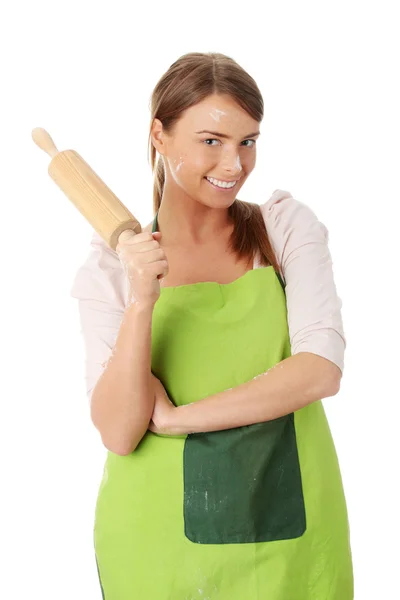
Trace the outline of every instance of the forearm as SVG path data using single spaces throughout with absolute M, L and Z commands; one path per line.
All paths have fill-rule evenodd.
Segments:
M 282 361 L 266 372 L 243 384 L 193 403 L 177 407 L 174 411 L 170 431 L 180 434 L 214 431 L 228 429 L 272 420 L 300 409 L 317 400 L 337 394 L 341 372 L 331 361 L 310 353 L 299 353 Z
M 133 302 L 126 308 L 112 353 L 103 372 L 96 385 L 91 398 L 91 417 L 95 426 L 100 432 L 104 445 L 110 450 L 118 454 L 128 454 L 134 450 L 147 430 L 154 406 L 154 397 L 151 367 L 151 331 L 153 307 L 147 308 Z

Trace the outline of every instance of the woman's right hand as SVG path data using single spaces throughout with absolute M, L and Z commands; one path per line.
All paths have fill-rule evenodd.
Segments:
M 131 230 L 125 230 L 120 234 L 116 248 L 119 258 L 129 282 L 129 302 L 134 301 L 141 303 L 144 306 L 154 306 L 160 295 L 160 279 L 164 277 L 168 274 L 168 261 L 164 251 L 159 244 L 161 237 L 161 232 L 142 232 L 138 234 L 134 234 Z

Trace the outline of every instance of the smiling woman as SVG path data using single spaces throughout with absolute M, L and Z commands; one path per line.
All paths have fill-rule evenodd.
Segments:
M 117 255 L 95 234 L 92 253 L 77 275 L 72 294 L 79 299 L 87 352 L 88 396 L 107 405 L 101 423 L 112 423 L 112 435 L 96 506 L 94 534 L 95 553 L 104 600 L 182 600 L 206 598 L 210 600 L 353 600 L 353 576 L 346 503 L 335 449 L 321 399 L 336 387 L 326 383 L 329 373 L 342 374 L 345 340 L 328 245 L 328 231 L 311 209 L 284 190 L 277 190 L 260 205 L 238 200 L 237 193 L 256 166 L 256 140 L 263 115 L 263 100 L 255 81 L 233 59 L 221 54 L 190 53 L 179 58 L 159 80 L 152 95 L 150 132 L 152 168 L 155 172 L 152 221 L 142 232 L 162 234 L 159 244 L 168 259 L 168 281 L 151 310 L 134 313 L 138 303 L 127 304 L 127 284 Z M 167 435 L 156 424 L 172 412 L 192 428 Z M 138 410 L 138 399 L 155 420 L 149 425 Z M 113 359 L 102 372 L 99 367 L 114 349 Z M 147 386 L 150 365 L 157 387 Z M 155 240 L 148 241 L 153 250 L 160 251 Z

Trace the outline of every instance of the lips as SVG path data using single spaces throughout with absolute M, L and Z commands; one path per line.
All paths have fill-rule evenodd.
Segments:
M 208 180 L 206 176 L 204 178 L 214 190 L 216 190 L 221 193 L 229 193 L 236 189 L 236 184 L 238 180 L 237 180 L 232 184 L 234 185 L 227 186 L 223 186 L 217 185 Z
M 208 177 L 212 179 L 215 179 L 224 183 L 230 183 L 239 181 L 240 177 L 239 179 L 225 180 L 215 177 L 209 176 Z M 205 177 L 206 179 L 207 177 L 207 176 Z

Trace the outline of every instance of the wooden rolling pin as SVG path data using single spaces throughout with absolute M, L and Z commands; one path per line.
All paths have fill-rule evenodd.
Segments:
M 58 151 L 50 135 L 42 128 L 34 128 L 32 132 L 33 141 L 52 158 L 48 168 L 48 173 L 55 182 L 106 243 L 115 251 L 119 241 L 123 242 L 127 241 L 134 235 L 141 232 L 141 225 L 131 213 L 78 153 L 73 150 Z

